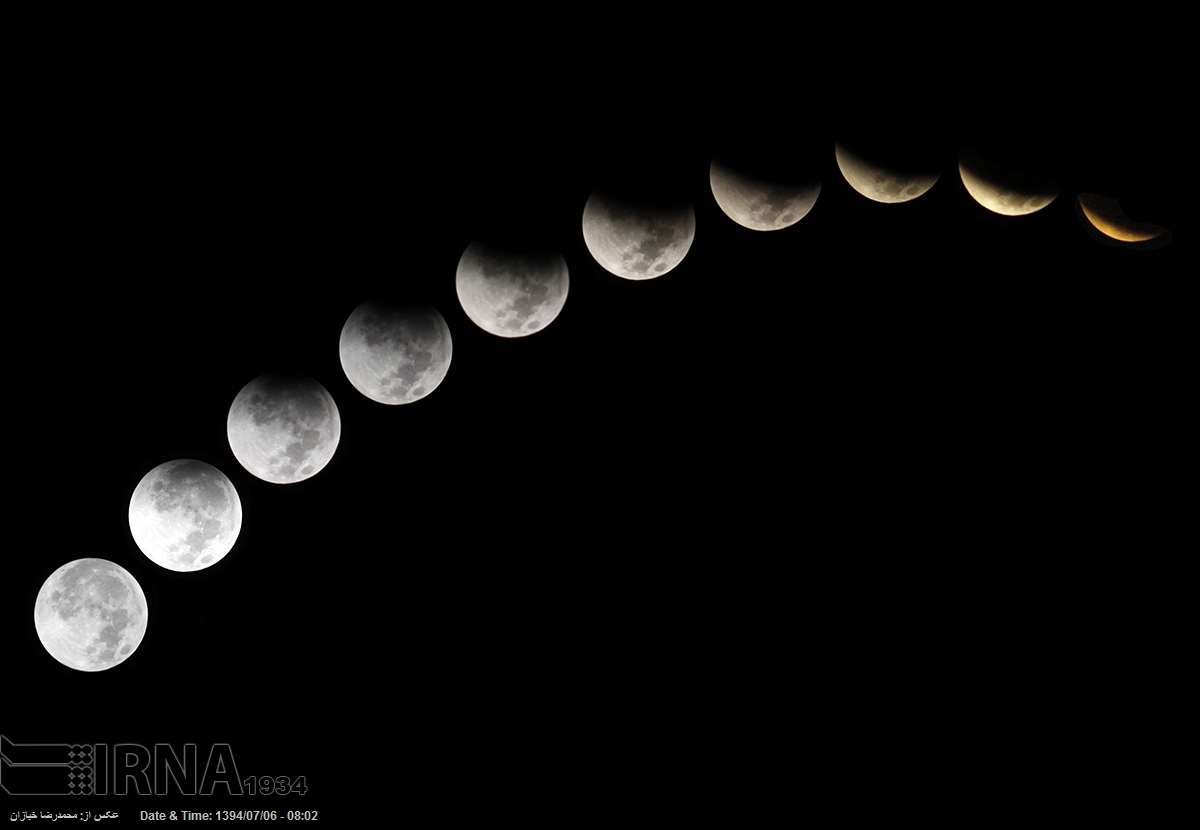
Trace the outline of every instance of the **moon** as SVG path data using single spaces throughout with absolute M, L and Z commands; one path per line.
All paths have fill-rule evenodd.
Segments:
M 589 251 L 601 266 L 617 276 L 632 280 L 645 280 L 661 276 L 676 267 L 684 258 L 691 246 L 695 231 L 695 214 L 690 204 L 676 207 L 655 207 L 614 200 L 596 191 L 591 194 L 584 207 L 582 225 L 584 240 Z
M 341 428 L 339 411 L 330 393 L 318 382 L 303 375 L 267 374 L 254 379 L 245 385 L 231 404 L 227 420 L 227 434 L 232 451 L 241 465 L 254 476 L 268 482 L 286 484 L 305 480 L 317 474 L 329 463 L 338 445 Z
M 770 231 L 790 227 L 808 214 L 819 197 L 821 182 L 799 185 L 787 185 L 759 180 L 742 175 L 714 159 L 710 167 L 710 184 L 715 200 L 726 215 L 739 225 L 756 231 Z
M 480 242 L 473 242 L 463 253 L 456 271 L 456 291 L 463 310 L 474 323 L 487 332 L 502 337 L 516 337 L 527 336 L 542 329 L 556 318 L 564 306 L 568 294 L 569 279 L 566 261 L 560 254 L 538 256 L 510 253 Z
M 1171 233 L 1164 227 L 1157 225 L 1132 221 L 1125 214 L 1117 200 L 1092 193 L 1080 193 L 1077 197 L 1077 205 L 1083 216 L 1092 227 L 1108 238 L 1121 243 L 1128 243 L 1132 246 L 1148 248 L 1156 248 L 1166 244 L 1171 239 Z
M 985 159 L 963 145 L 959 155 L 959 171 L 964 185 L 970 195 L 983 207 L 993 212 L 1007 216 L 1027 215 L 1038 211 L 1050 204 L 1058 195 L 1059 189 L 1050 182 L 1039 177 L 1010 171 Z
M 67 563 L 50 575 L 43 584 L 35 601 L 34 616 L 35 627 L 41 643 L 50 655 L 68 668 L 91 672 L 106 670 L 123 662 L 137 649 L 145 633 L 148 617 L 148 606 L 141 586 L 128 571 L 113 562 L 97 558 L 84 558 Z
M 874 201 L 884 203 L 899 203 L 911 201 L 926 193 L 940 178 L 940 173 L 916 169 L 906 169 L 902 165 L 877 161 L 860 156 L 843 144 L 835 143 L 835 152 L 837 164 L 847 182 L 860 194 Z
M 221 560 L 233 547 L 240 531 L 242 519 L 241 501 L 233 484 L 220 470 L 204 462 L 192 459 L 180 459 L 164 463 L 147 472 L 134 490 L 129 504 L 129 526 L 135 542 L 141 551 L 156 564 L 173 571 L 186 572 L 204 569 Z
M 368 300 L 356 307 L 343 326 L 339 343 L 340 360 L 345 374 L 355 388 L 371 400 L 390 405 L 408 404 L 426 397 L 442 383 L 448 371 L 452 356 L 452 340 L 448 325 L 438 310 L 430 305 L 402 305 Z

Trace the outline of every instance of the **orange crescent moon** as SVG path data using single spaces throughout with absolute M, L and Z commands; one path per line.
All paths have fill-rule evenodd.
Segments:
M 1081 210 L 1091 224 L 1104 235 L 1121 242 L 1144 242 L 1157 239 L 1168 232 L 1162 226 L 1132 221 L 1126 217 L 1117 200 L 1090 193 L 1080 193 L 1077 198 Z

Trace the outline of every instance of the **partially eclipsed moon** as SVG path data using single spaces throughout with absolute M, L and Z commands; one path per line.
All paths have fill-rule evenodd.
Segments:
M 962 180 L 969 194 L 984 208 L 1005 216 L 1015 216 L 1031 214 L 1049 205 L 1058 195 L 1059 189 L 1050 182 L 1039 177 L 1011 171 L 984 159 L 965 146 L 960 149 L 959 169 Z
M 566 260 L 560 254 L 539 256 L 511 253 L 474 241 L 460 258 L 456 274 L 456 291 L 463 309 L 472 321 L 487 332 L 503 337 L 526 336 L 542 329 L 556 318 L 565 305 L 569 284 Z
M 714 159 L 710 167 L 710 185 L 716 201 L 727 216 L 740 225 L 753 230 L 768 231 L 789 227 L 807 215 L 817 200 L 821 187 L 820 182 L 798 185 L 786 185 L 758 180 L 742 175 Z
M 134 541 L 146 556 L 162 567 L 181 572 L 201 570 L 216 563 L 232 549 L 240 531 L 242 516 L 241 501 L 231 481 L 219 470 L 204 462 L 192 459 L 181 459 L 167 462 L 146 473 L 133 492 L 129 507 L 129 524 Z
M 1159 247 L 1169 241 L 1171 234 L 1166 228 L 1158 225 L 1132 221 L 1126 217 L 1117 200 L 1092 193 L 1080 193 L 1077 198 L 1079 207 L 1083 215 L 1094 228 L 1107 237 L 1120 242 L 1131 243 L 1145 243 L 1144 247 Z
M 424 398 L 436 389 L 446 376 L 452 358 L 452 341 L 449 328 L 441 314 L 431 305 L 407 306 L 368 301 L 356 307 L 344 324 L 339 341 L 339 350 L 342 367 L 350 382 L 363 394 L 374 401 L 391 405 L 405 404 Z
M 146 598 L 139 584 L 129 572 L 111 561 L 95 558 L 86 558 L 70 562 L 58 569 L 46 579 L 37 596 L 34 612 L 35 627 L 42 644 L 50 655 L 68 668 L 92 672 L 108 669 L 126 660 L 140 644 L 145 633 L 148 617 Z
M 632 280 L 644 280 L 661 276 L 678 266 L 690 248 L 695 234 L 695 215 L 691 205 L 669 208 L 638 205 L 609 198 L 596 191 L 591 194 L 584 208 L 582 226 L 584 239 L 589 251 L 600 265 L 615 275 Z
M 284 484 L 298 482 L 314 476 L 330 462 L 340 440 L 340 415 L 332 396 L 320 383 L 308 377 L 297 375 L 271 374 L 258 377 L 244 386 L 231 405 L 227 420 L 228 441 L 236 458 L 248 472 L 265 481 Z
M 939 179 L 940 173 L 924 170 L 908 170 L 893 163 L 885 163 L 861 157 L 840 142 L 835 147 L 836 160 L 840 170 L 847 181 L 857 192 L 871 200 L 883 203 L 899 203 L 913 200 L 927 192 Z

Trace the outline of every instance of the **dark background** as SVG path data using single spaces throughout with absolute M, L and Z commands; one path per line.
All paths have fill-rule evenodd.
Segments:
M 309 804 L 332 810 L 356 792 L 375 792 L 582 754 L 640 764 L 671 748 L 716 758 L 731 744 L 770 754 L 816 738 L 846 745 L 892 733 L 966 747 L 1037 745 L 1103 751 L 1156 734 L 1177 681 L 1171 658 L 1182 550 L 1163 539 L 1176 466 L 1180 284 L 1195 268 L 1178 164 L 1187 142 L 1174 88 L 1086 103 L 1059 79 L 981 93 L 973 105 L 932 86 L 897 110 L 934 135 L 943 175 L 929 193 L 902 206 L 871 203 L 848 187 L 833 161 L 839 127 L 871 106 L 759 94 L 716 83 L 672 96 L 617 95 L 599 70 L 566 88 L 506 76 L 465 85 L 313 87 L 282 101 L 268 83 L 230 101 L 198 95 L 193 105 L 115 104 L 100 90 L 84 95 L 39 153 L 53 243 L 30 286 L 33 313 L 12 313 L 22 356 L 13 396 L 19 464 L 9 554 L 4 734 L 17 741 L 232 744 L 241 775 L 306 775 Z M 147 638 L 125 665 L 94 675 L 67 670 L 43 651 L 32 625 L 32 604 L 43 579 L 65 562 L 90 555 L 115 560 L 139 579 L 151 606 Z M 143 473 L 183 456 L 212 462 L 235 482 L 246 514 L 237 547 L 219 566 L 192 575 L 167 572 L 142 557 L 127 530 L 127 500 Z M 336 398 L 344 431 L 332 463 L 310 481 L 286 486 L 263 483 L 239 467 L 225 440 L 225 416 L 236 392 L 257 374 L 288 369 L 317 378 Z M 382 286 L 434 303 L 448 320 L 455 350 L 447 380 L 425 400 L 391 408 L 365 399 L 344 378 L 336 350 L 347 315 Z M 606 273 L 588 254 L 578 225 L 585 200 L 606 177 L 647 161 L 663 190 L 693 201 L 697 234 L 687 258 L 664 277 L 636 284 Z M 567 258 L 571 293 L 559 319 L 529 339 L 501 340 L 473 326 L 454 296 L 455 265 L 466 246 L 485 231 L 551 243 Z M 760 234 L 733 224 L 713 201 L 706 173 L 715 152 L 771 163 L 815 165 L 824 182 L 813 212 L 790 229 Z M 1013 219 L 989 214 L 965 193 L 954 160 L 962 142 L 996 161 L 1051 177 L 1065 192 L 1041 214 Z M 1132 219 L 1166 225 L 1175 239 L 1159 251 L 1122 250 L 1093 241 L 1074 212 L 1080 190 L 1117 198 Z

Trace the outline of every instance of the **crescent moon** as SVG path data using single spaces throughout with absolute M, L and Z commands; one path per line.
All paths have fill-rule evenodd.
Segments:
M 963 145 L 959 155 L 959 172 L 966 190 L 981 206 L 993 212 L 1007 216 L 1020 216 L 1037 212 L 1053 202 L 1060 192 L 1058 188 L 1048 181 L 1039 177 L 1011 171 L 986 160 Z
M 940 178 L 940 174 L 921 171 L 905 170 L 893 165 L 887 165 L 862 158 L 840 142 L 835 144 L 835 153 L 838 166 L 846 180 L 857 192 L 873 201 L 884 203 L 899 203 L 911 201 L 926 193 Z
M 736 223 L 751 230 L 768 231 L 789 227 L 805 217 L 815 204 L 821 189 L 821 182 L 799 185 L 786 185 L 764 181 L 744 176 L 714 159 L 710 167 L 710 184 L 714 197 L 722 211 Z
M 1127 217 L 1116 199 L 1105 197 L 1092 193 L 1080 193 L 1077 198 L 1077 204 L 1083 216 L 1091 226 L 1105 236 L 1118 242 L 1135 244 L 1142 243 L 1137 247 L 1160 247 L 1170 241 L 1171 235 L 1166 228 L 1153 224 L 1132 221 Z

